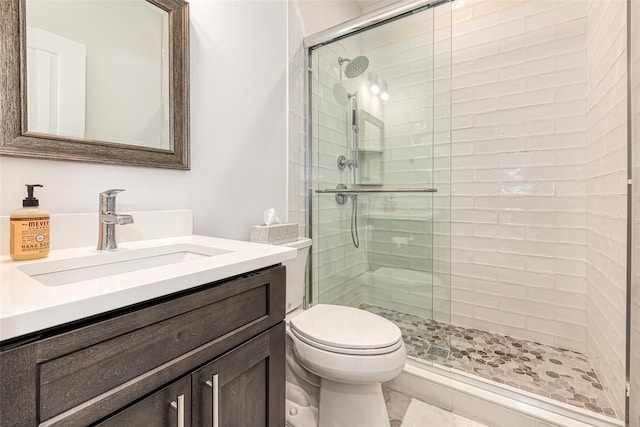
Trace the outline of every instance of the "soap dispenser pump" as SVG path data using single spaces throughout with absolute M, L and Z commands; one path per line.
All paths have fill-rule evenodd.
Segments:
M 34 197 L 34 187 L 44 187 L 39 184 L 27 184 L 27 196 L 23 201 L 22 208 L 14 210 L 10 215 L 10 255 L 12 259 L 19 261 L 36 259 L 45 257 L 49 254 L 50 244 L 50 217 L 48 211 L 40 208 L 38 199 Z

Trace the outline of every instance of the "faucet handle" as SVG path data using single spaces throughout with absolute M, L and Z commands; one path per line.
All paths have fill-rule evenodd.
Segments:
M 100 196 L 113 197 L 114 197 L 119 193 L 125 191 L 125 189 L 108 189 L 110 190 L 106 190 L 100 193 Z
M 117 194 L 126 190 L 122 189 L 110 189 L 100 193 L 99 198 L 99 212 L 104 213 L 115 212 L 116 208 L 116 198 Z
M 134 223 L 134 219 L 132 215 L 115 214 L 116 223 L 119 225 L 123 225 L 130 224 Z

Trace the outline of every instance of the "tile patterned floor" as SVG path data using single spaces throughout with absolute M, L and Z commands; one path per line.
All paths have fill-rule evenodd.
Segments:
M 417 400 L 414 400 L 409 396 L 405 394 L 382 385 L 383 393 L 389 417 L 390 427 L 416 426 L 431 427 L 487 427 L 487 426 L 468 419 Z M 409 408 L 413 400 L 413 405 L 418 405 L 411 414 Z
M 459 327 L 362 303 L 361 308 L 380 315 L 394 322 L 402 331 L 407 352 L 410 357 L 434 362 L 500 383 L 595 412 L 613 417 L 617 417 L 603 390 L 602 386 L 587 357 L 582 354 L 529 341 L 512 338 L 475 329 Z
M 400 427 L 404 416 L 411 401 L 411 397 L 405 394 L 389 388 L 383 385 L 383 394 L 384 396 L 391 427 Z

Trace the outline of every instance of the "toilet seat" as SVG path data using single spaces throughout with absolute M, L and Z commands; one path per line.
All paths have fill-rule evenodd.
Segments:
M 319 304 L 292 318 L 290 324 L 292 334 L 305 343 L 313 347 L 334 353 L 349 355 L 381 355 L 396 351 L 403 345 L 401 331 L 396 325 L 386 319 L 363 310 L 345 306 Z
M 369 384 L 385 382 L 395 377 L 401 372 L 406 360 L 406 352 L 404 343 L 400 342 L 400 347 L 394 351 L 382 354 L 347 354 L 323 350 L 300 339 L 291 330 L 289 331 L 297 361 L 310 372 L 320 377 L 321 381 L 326 380 L 348 384 Z
M 359 355 L 381 355 L 393 352 L 400 348 L 403 344 L 401 340 L 400 340 L 395 344 L 391 346 L 378 348 L 370 348 L 372 349 L 362 348 L 356 349 L 336 347 L 312 341 L 300 334 L 294 330 L 291 330 L 292 334 L 301 341 L 315 348 L 327 351 L 328 352 L 341 354 L 358 356 Z

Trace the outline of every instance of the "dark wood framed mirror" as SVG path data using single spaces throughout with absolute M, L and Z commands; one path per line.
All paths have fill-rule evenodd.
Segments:
M 159 68 L 156 86 L 157 111 L 147 111 L 146 104 L 136 103 L 141 96 L 131 91 L 152 79 L 141 70 L 132 71 L 141 55 L 131 52 L 130 46 L 142 38 L 153 39 L 154 32 L 136 21 L 129 9 L 115 13 L 114 38 L 122 38 L 122 47 L 103 47 L 88 42 L 86 64 L 78 67 L 86 69 L 86 93 L 79 96 L 83 104 L 99 105 L 98 111 L 84 113 L 74 121 L 80 124 L 81 130 L 61 131 L 60 117 L 67 115 L 56 110 L 63 102 L 46 98 L 43 105 L 54 106 L 50 128 L 33 125 L 49 121 L 40 119 L 34 112 L 34 88 L 44 86 L 37 77 L 34 83 L 33 60 L 33 21 L 38 14 L 30 10 L 38 0 L 0 0 L 0 131 L 0 155 L 55 160 L 63 160 L 175 169 L 189 169 L 189 15 L 188 2 L 181 0 L 132 0 L 128 2 L 105 0 L 89 2 L 78 0 L 59 0 L 59 10 L 69 7 L 95 8 L 98 3 L 112 8 L 115 4 L 140 3 L 154 15 L 153 19 L 161 23 L 157 33 L 162 35 L 162 40 L 149 40 L 157 52 Z M 122 136 L 117 132 L 109 132 L 109 127 L 118 132 L 124 124 L 104 123 L 113 116 L 122 115 L 126 125 L 139 122 L 141 130 Z M 95 51 L 127 51 L 122 60 L 105 59 L 100 66 L 94 61 Z M 123 89 L 123 93 L 106 100 L 95 96 L 102 85 Z M 126 81 L 109 82 L 109 78 L 118 72 L 104 72 L 104 63 L 118 66 Z M 126 17 L 141 36 L 122 37 L 122 20 Z M 53 79 L 52 92 L 58 96 L 72 92 Z M 56 70 L 66 69 L 58 59 L 48 60 Z M 59 24 L 70 15 L 68 10 L 55 20 Z M 70 20 L 82 21 L 81 14 L 73 13 Z M 146 114 L 141 120 L 131 112 L 142 112 Z M 91 69 L 101 71 L 96 78 Z M 47 10 L 39 12 L 46 20 Z M 97 14 L 103 22 L 104 11 Z M 83 21 L 84 26 L 91 28 L 92 24 Z M 43 2 L 50 8 L 52 2 Z M 44 47 L 45 57 L 49 52 Z M 71 80 L 80 80 L 74 75 Z

